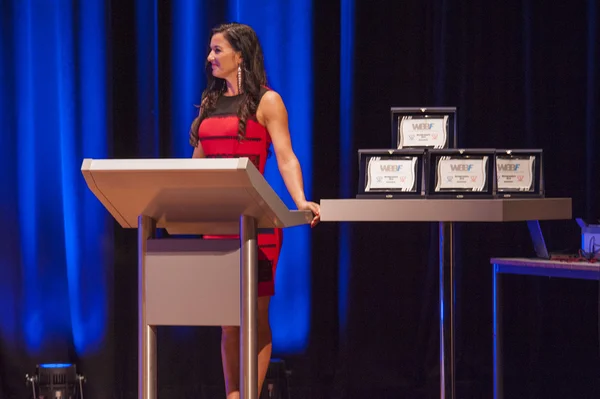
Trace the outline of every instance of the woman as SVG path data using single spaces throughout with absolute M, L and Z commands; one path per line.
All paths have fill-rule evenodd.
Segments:
M 318 204 L 306 200 L 300 164 L 292 149 L 286 108 L 279 94 L 267 88 L 267 83 L 262 50 L 255 31 L 247 25 L 233 23 L 219 26 L 212 31 L 207 67 L 207 87 L 203 94 L 199 115 L 193 122 L 190 131 L 190 142 L 194 147 L 193 158 L 248 157 L 263 174 L 270 145 L 272 144 L 280 173 L 291 196 L 299 210 L 311 210 L 314 216 L 310 227 L 316 226 L 320 219 L 320 209 Z M 272 347 L 268 314 L 270 298 L 274 293 L 274 277 L 282 242 L 282 231 L 276 228 L 272 234 L 258 234 L 259 255 L 258 318 L 258 386 L 260 394 L 270 360 Z M 221 352 L 227 395 L 227 399 L 239 399 L 239 326 L 222 326 Z

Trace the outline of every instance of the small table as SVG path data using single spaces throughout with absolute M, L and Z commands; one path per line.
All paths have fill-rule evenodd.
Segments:
M 437 222 L 439 226 L 439 304 L 440 358 L 440 399 L 456 399 L 455 385 L 455 294 L 456 290 L 455 277 L 455 243 L 454 222 L 511 222 L 537 220 L 564 220 L 572 218 L 571 205 L 571 198 L 453 199 L 423 199 L 321 199 L 321 222 Z
M 503 399 L 504 395 L 503 388 L 502 357 L 502 339 L 501 335 L 502 327 L 502 316 L 501 312 L 502 300 L 502 286 L 498 274 L 502 273 L 507 274 L 527 275 L 588 280 L 600 280 L 600 263 L 582 262 L 570 262 L 566 261 L 520 258 L 492 258 L 491 261 L 493 268 L 492 276 L 493 282 L 493 349 L 494 367 L 493 371 L 494 399 Z

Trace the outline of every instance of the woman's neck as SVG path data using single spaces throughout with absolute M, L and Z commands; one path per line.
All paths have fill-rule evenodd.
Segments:
M 239 95 L 237 80 L 237 75 L 235 78 L 231 79 L 226 79 L 226 83 L 227 89 L 224 94 L 226 96 L 231 97 Z

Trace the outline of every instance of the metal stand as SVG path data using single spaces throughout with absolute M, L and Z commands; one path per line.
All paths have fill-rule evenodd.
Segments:
M 439 289 L 440 311 L 440 397 L 443 399 L 456 399 L 455 386 L 455 277 L 454 272 L 455 258 L 454 249 L 455 239 L 453 222 L 439 222 Z
M 257 223 L 254 218 L 247 216 L 240 216 L 240 223 L 240 289 L 241 293 L 240 300 L 241 309 L 240 318 L 240 399 L 258 399 L 257 325 L 258 269 Z M 139 351 L 138 395 L 139 399 L 157 399 L 157 357 L 156 326 L 148 325 L 146 319 L 146 266 L 147 240 L 155 236 L 156 222 L 148 216 L 139 216 L 138 221 L 138 332 Z
M 146 321 L 146 290 L 145 281 L 146 272 L 145 263 L 147 248 L 147 240 L 155 236 L 156 228 L 156 222 L 151 218 L 147 216 L 139 216 L 138 219 L 138 399 L 157 399 L 157 357 L 156 334 L 156 327 L 148 325 Z
M 257 227 L 257 221 L 249 216 L 241 215 L 240 220 L 240 269 L 241 276 L 240 285 L 241 294 L 240 333 L 240 356 L 241 360 L 240 369 L 240 399 L 257 399 L 258 395 L 257 324 L 258 270 Z

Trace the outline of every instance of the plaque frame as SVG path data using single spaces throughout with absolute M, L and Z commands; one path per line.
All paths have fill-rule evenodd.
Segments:
M 448 117 L 447 126 L 447 135 L 446 146 L 440 149 L 453 149 L 458 147 L 457 112 L 457 107 L 390 107 L 391 123 L 391 148 L 398 149 L 434 149 L 434 147 L 428 146 L 400 146 L 399 139 L 399 118 L 408 117 L 431 118 Z
M 543 149 L 496 149 L 496 153 L 494 159 L 494 167 L 496 174 L 495 180 L 496 190 L 495 196 L 498 198 L 544 198 L 545 196 L 543 161 Z M 498 180 L 497 163 L 498 157 L 519 157 L 532 156 L 536 156 L 533 171 L 534 177 L 534 187 L 533 191 L 507 190 L 501 189 L 498 184 Z
M 496 189 L 496 173 L 495 159 L 496 149 L 475 148 L 473 149 L 454 149 L 428 150 L 427 154 L 426 187 L 426 198 L 451 199 L 487 199 L 494 198 Z M 442 157 L 453 157 L 467 159 L 474 157 L 481 157 L 486 155 L 488 158 L 485 170 L 487 175 L 486 187 L 480 191 L 435 191 L 437 182 L 437 170 L 438 160 Z
M 358 149 L 359 173 L 359 182 L 357 198 L 364 199 L 390 199 L 425 198 L 425 173 L 426 151 L 422 149 Z M 373 191 L 366 191 L 368 167 L 367 169 L 368 161 L 373 157 L 400 158 L 413 157 L 417 158 L 416 166 L 415 182 L 416 186 L 414 191 L 402 191 L 390 189 L 384 189 Z

